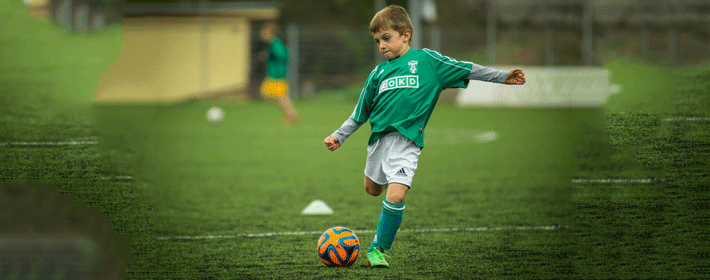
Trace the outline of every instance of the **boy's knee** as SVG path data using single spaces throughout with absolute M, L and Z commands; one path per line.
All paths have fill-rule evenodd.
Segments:
M 405 200 L 406 192 L 408 191 L 409 187 L 405 185 L 396 183 L 392 183 L 394 184 L 390 184 L 389 189 L 386 195 L 386 198 L 388 202 L 399 204 L 404 202 Z
M 404 195 L 388 195 L 386 198 L 389 202 L 397 204 L 400 204 L 404 202 L 405 200 L 405 199 Z
M 364 188 L 365 186 L 365 191 L 369 194 L 373 196 L 378 196 L 384 192 L 385 186 L 374 183 L 373 181 L 366 177 L 365 176 Z

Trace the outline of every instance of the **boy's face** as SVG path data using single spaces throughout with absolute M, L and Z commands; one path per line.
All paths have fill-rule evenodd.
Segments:
M 270 28 L 262 28 L 260 33 L 260 37 L 263 42 L 270 43 L 273 37 L 274 37 L 274 33 L 272 29 Z
M 392 60 L 401 56 L 406 53 L 409 49 L 409 40 L 411 36 L 411 31 L 408 29 L 403 32 L 403 34 L 391 29 L 381 29 L 373 34 L 374 39 L 379 48 L 380 53 L 388 60 Z

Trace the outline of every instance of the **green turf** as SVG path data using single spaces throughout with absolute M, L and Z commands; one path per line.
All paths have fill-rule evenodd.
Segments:
M 587 178 L 652 179 L 664 180 L 651 183 L 611 183 L 578 184 L 574 195 L 578 224 L 575 234 L 580 259 L 574 263 L 585 278 L 707 278 L 710 272 L 708 255 L 710 251 L 707 227 L 710 216 L 704 206 L 709 204 L 710 125 L 710 121 L 673 121 L 672 119 L 710 116 L 710 89 L 707 78 L 710 69 L 702 68 L 670 69 L 620 61 L 615 61 L 607 66 L 612 73 L 612 80 L 622 85 L 623 91 L 611 98 L 605 106 L 604 127 L 597 128 L 586 141 L 586 148 L 578 153 L 580 176 Z
M 348 116 L 354 104 L 310 102 L 297 104 L 303 121 L 296 127 L 283 127 L 275 105 L 258 102 L 245 104 L 221 104 L 226 116 L 222 123 L 213 126 L 203 116 L 212 104 L 198 103 L 179 106 L 104 106 L 99 109 L 108 138 L 131 138 L 125 135 L 142 135 L 127 143 L 126 150 L 135 150 L 138 158 L 137 184 L 150 207 L 154 237 L 194 236 L 303 231 L 323 231 L 331 226 L 342 225 L 357 230 L 373 230 L 381 208 L 381 199 L 368 196 L 362 186 L 365 150 L 369 128 L 354 134 L 338 151 L 329 152 L 321 142 Z M 569 183 L 575 127 L 586 122 L 592 110 L 548 109 L 463 109 L 442 105 L 428 127 L 432 143 L 424 148 L 413 189 L 408 193 L 408 209 L 401 229 L 426 229 L 468 227 L 567 226 L 573 221 L 574 213 Z M 569 229 L 552 230 L 434 233 L 403 232 L 396 243 L 392 261 L 402 269 L 386 272 L 365 270 L 361 261 L 351 273 L 355 277 L 385 276 L 409 278 L 407 271 L 422 270 L 421 277 L 460 276 L 467 273 L 502 275 L 520 273 L 560 275 L 571 271 L 569 252 L 563 244 L 572 243 Z M 298 236 L 234 238 L 208 240 L 156 240 L 156 261 L 162 269 L 196 277 L 247 275 L 259 276 L 278 275 L 285 277 L 296 270 L 305 278 L 327 277 L 343 271 L 328 269 L 315 256 L 316 234 Z M 299 212 L 314 199 L 324 200 L 336 213 L 326 216 L 304 216 Z M 479 144 L 474 136 L 493 131 L 499 139 Z M 504 261 L 489 255 L 497 250 L 510 250 L 515 257 L 505 256 Z M 373 239 L 373 233 L 359 234 L 364 247 Z M 497 240 L 484 249 L 478 247 L 487 240 Z M 124 123 L 125 130 L 116 129 L 112 122 Z M 432 267 L 418 267 L 420 263 L 441 263 Z M 468 245 L 452 252 L 459 242 Z M 545 257 L 526 259 L 528 253 Z M 452 265 L 448 259 L 466 259 Z M 260 263 L 251 263 L 255 253 Z M 538 244 L 538 238 L 549 246 Z
M 0 4 L 0 105 L 0 168 L 0 240 L 6 234 L 59 234 L 90 237 L 100 249 L 92 279 L 120 279 L 124 273 L 126 258 L 130 249 L 129 233 L 145 232 L 146 226 L 132 209 L 137 207 L 135 188 L 126 183 L 99 179 L 103 173 L 110 174 L 125 160 L 116 161 L 114 166 L 103 164 L 102 150 L 97 145 L 49 146 L 24 146 L 11 143 L 41 142 L 97 141 L 99 137 L 94 121 L 93 93 L 98 77 L 112 62 L 120 51 L 120 26 L 112 26 L 103 34 L 71 35 L 45 20 L 27 17 L 22 1 L 1 1 Z M 0 267 L 0 278 L 11 277 L 5 262 Z M 61 275 L 62 271 L 57 270 L 46 275 Z M 30 273 L 32 265 L 28 265 L 23 272 Z
M 353 111 L 352 89 L 296 104 L 303 121 L 297 127 L 284 128 L 275 106 L 262 102 L 238 103 L 194 103 L 166 106 L 92 106 L 96 78 L 114 61 L 120 49 L 120 26 L 100 34 L 72 35 L 44 22 L 26 20 L 20 0 L 1 3 L 2 45 L 0 112 L 0 143 L 39 141 L 98 141 L 98 145 L 44 147 L 0 146 L 0 184 L 34 182 L 54 185 L 60 194 L 72 195 L 104 217 L 116 236 L 102 234 L 104 268 L 115 264 L 121 271 L 102 270 L 105 280 L 124 273 L 129 279 L 370 278 L 416 279 L 523 278 L 708 278 L 708 170 L 710 121 L 666 121 L 675 117 L 709 117 L 708 68 L 669 69 L 619 61 L 608 64 L 613 83 L 622 85 L 623 92 L 612 97 L 603 109 L 556 108 L 540 109 L 462 108 L 440 103 L 431 120 L 412 190 L 408 194 L 404 220 L 390 255 L 391 269 L 374 270 L 364 267 L 364 255 L 349 269 L 326 268 L 316 257 L 317 233 L 339 224 L 356 231 L 364 247 L 369 246 L 377 222 L 382 200 L 365 194 L 362 184 L 368 126 L 364 126 L 338 150 L 330 153 L 321 142 Z M 330 216 L 305 216 L 299 212 L 314 199 L 324 200 L 335 212 Z M 651 183 L 572 183 L 571 179 L 601 179 L 634 179 L 653 178 L 665 180 Z M 217 125 L 206 122 L 205 111 L 215 104 L 226 110 L 225 120 Z M 246 237 L 239 234 L 298 232 L 317 232 L 313 234 Z M 504 229 L 417 232 L 412 230 L 479 227 Z M 123 245 L 131 250 L 125 268 L 120 254 L 110 255 Z M 171 236 L 224 236 L 208 239 L 163 239 Z M 11 214 L 27 208 L 26 199 L 13 204 Z M 1 189 L 2 194 L 22 195 L 15 185 Z M 553 229 L 514 229 L 519 226 L 563 226 Z M 35 213 L 42 217 L 54 217 L 49 206 Z M 130 175 L 134 180 L 102 180 L 102 178 Z M 19 221 L 19 215 L 9 215 L 5 221 Z M 115 241 L 130 235 L 130 243 Z

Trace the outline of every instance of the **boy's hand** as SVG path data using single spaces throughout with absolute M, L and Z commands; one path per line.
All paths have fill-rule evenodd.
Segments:
M 506 79 L 505 84 L 519 85 L 523 85 L 526 81 L 523 70 L 519 68 L 515 68 L 508 71 Z
M 327 148 L 332 151 L 336 150 L 340 145 L 339 141 L 336 137 L 332 136 L 327 136 L 329 137 L 325 138 L 324 142 Z

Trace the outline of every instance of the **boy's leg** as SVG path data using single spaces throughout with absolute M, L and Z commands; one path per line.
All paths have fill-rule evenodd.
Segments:
M 370 252 L 376 249 L 383 251 L 391 249 L 394 239 L 403 219 L 403 211 L 405 207 L 405 195 L 409 188 L 407 185 L 396 183 L 389 184 L 387 193 L 383 203 L 382 212 L 378 222 L 375 239 L 368 250 Z
M 277 99 L 277 102 L 280 106 L 285 123 L 289 125 L 295 125 L 298 121 L 298 115 L 293 104 L 288 96 L 281 96 L 281 97 Z
M 397 204 L 400 204 L 405 202 L 405 197 L 406 193 L 409 189 L 409 187 L 405 185 L 397 183 L 391 183 L 386 194 L 386 198 L 389 202 Z
M 377 224 L 377 230 L 373 242 L 367 252 L 368 266 L 390 267 L 384 257 L 384 251 L 391 249 L 393 241 L 402 221 L 405 202 L 405 196 L 411 184 L 411 180 L 416 168 L 417 159 L 421 149 L 415 145 L 408 139 L 399 133 L 395 132 L 383 137 L 368 146 L 368 155 L 365 173 L 366 174 L 365 185 L 366 191 L 373 196 L 377 196 L 387 188 L 387 192 L 383 201 L 382 211 Z M 375 183 L 374 179 L 380 182 L 389 182 L 389 185 Z M 372 177 L 374 180 L 367 180 Z
M 378 196 L 386 189 L 386 185 L 381 185 L 376 183 L 366 176 L 365 175 L 364 182 L 365 189 L 367 193 L 373 196 Z

